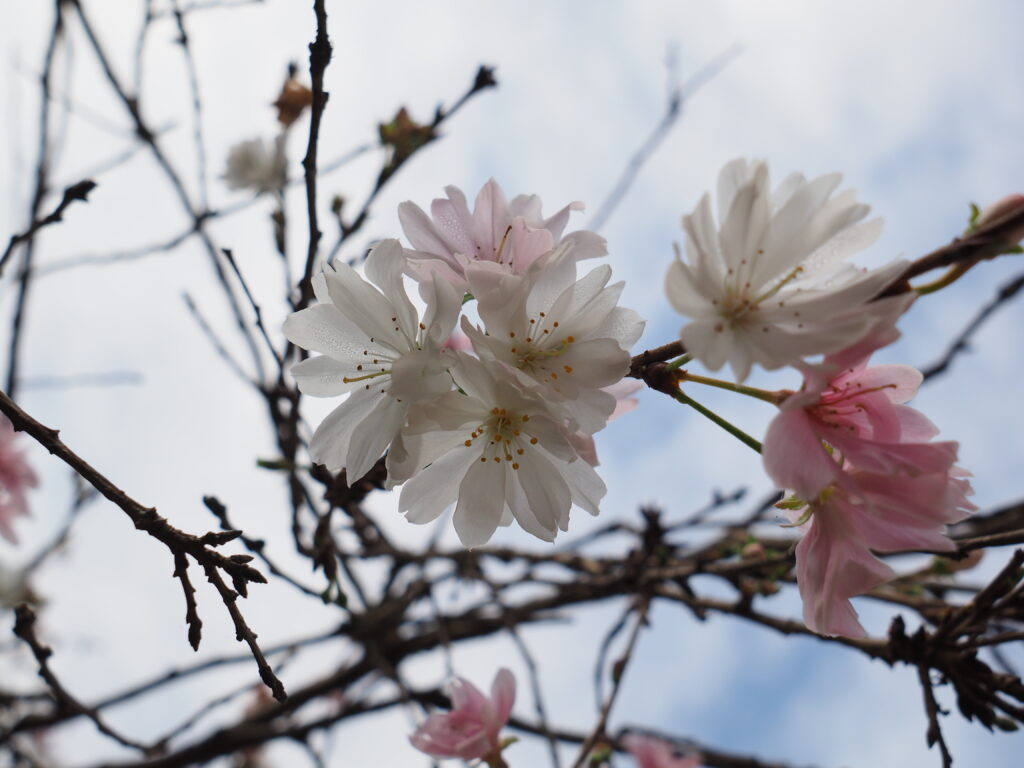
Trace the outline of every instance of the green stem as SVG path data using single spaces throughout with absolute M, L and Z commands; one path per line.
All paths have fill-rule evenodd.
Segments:
M 678 401 L 691 407 L 760 454 L 762 450 L 762 444 L 717 414 L 695 401 L 680 390 L 675 390 L 672 395 Z
M 936 292 L 950 285 L 966 273 L 974 264 L 974 262 L 964 262 L 953 266 L 946 274 L 933 282 L 918 286 L 913 289 L 918 295 L 925 295 Z
M 687 353 L 667 364 L 666 368 L 669 370 L 675 370 L 688 363 L 693 359 L 691 354 Z
M 696 375 L 684 371 L 677 375 L 678 380 L 692 382 L 716 387 L 755 398 L 777 406 L 785 399 L 786 395 L 780 393 L 747 386 L 718 379 Z

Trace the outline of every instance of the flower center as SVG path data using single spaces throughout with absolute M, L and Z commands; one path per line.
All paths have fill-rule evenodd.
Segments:
M 504 461 L 510 464 L 513 470 L 521 468 L 515 457 L 524 455 L 526 442 L 532 445 L 538 444 L 538 438 L 524 436 L 521 429 L 522 424 L 529 421 L 530 415 L 509 413 L 506 409 L 496 407 L 491 410 L 489 417 L 472 431 L 471 437 L 464 442 L 465 447 L 473 447 L 480 439 L 484 441 L 480 462 L 493 461 L 497 463 Z
M 372 380 L 383 377 L 390 377 L 393 365 L 398 356 L 379 350 L 371 351 L 365 348 L 362 352 L 365 362 L 355 365 L 354 376 L 344 376 L 342 380 L 346 384 Z M 369 389 L 371 385 L 367 383 L 364 389 Z M 374 338 L 370 337 L 370 342 L 374 343 Z
M 773 297 L 787 285 L 796 279 L 803 273 L 804 269 L 803 265 L 798 265 L 785 276 L 757 297 L 751 298 L 749 294 L 753 285 L 748 281 L 739 287 L 739 275 L 730 269 L 729 274 L 732 279 L 732 284 L 727 283 L 725 287 L 725 296 L 719 309 L 720 316 L 729 321 L 731 326 L 739 324 L 763 303 Z
M 572 334 L 555 341 L 560 322 L 549 317 L 546 312 L 542 311 L 535 317 L 529 318 L 524 341 L 510 348 L 515 367 L 534 377 L 557 381 L 561 375 L 571 375 L 574 369 L 569 365 L 558 365 L 553 359 L 563 355 L 576 340 Z M 514 341 L 517 337 L 517 332 L 510 331 L 509 335 Z

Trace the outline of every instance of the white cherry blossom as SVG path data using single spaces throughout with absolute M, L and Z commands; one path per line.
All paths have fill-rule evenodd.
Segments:
M 302 393 L 320 397 L 332 397 L 350 392 L 348 398 L 324 419 L 314 434 L 309 448 L 312 459 L 334 472 L 346 468 L 350 482 L 363 476 L 391 444 L 389 463 L 406 459 L 399 435 L 411 404 L 438 396 L 452 388 L 447 368 L 454 358 L 443 347 L 456 323 L 462 298 L 447 282 L 432 279 L 428 284 L 428 306 L 422 322 L 404 290 L 403 277 L 405 258 L 397 240 L 384 240 L 372 250 L 366 262 L 366 273 L 373 285 L 344 263 L 329 267 L 313 283 L 320 303 L 289 316 L 284 325 L 285 336 L 295 345 L 322 355 L 297 363 L 290 371 Z
M 484 330 L 475 327 L 463 316 L 462 328 L 482 358 L 502 363 L 521 386 L 536 389 L 572 422 L 572 427 L 590 435 L 604 427 L 616 406 L 616 397 L 601 389 L 619 382 L 629 369 L 630 349 L 643 332 L 644 322 L 633 310 L 617 306 L 624 283 L 608 284 L 612 270 L 604 264 L 577 281 L 576 264 L 569 253 L 559 252 L 536 264 L 521 277 L 502 275 L 473 266 L 466 271 L 470 291 L 477 299 Z
M 407 250 L 409 275 L 423 282 L 436 273 L 462 291 L 467 290 L 465 271 L 469 265 L 477 264 L 504 274 L 521 274 L 540 258 L 560 245 L 571 252 L 575 260 L 604 256 L 607 252 L 605 240 L 593 232 L 581 230 L 562 237 L 571 212 L 583 209 L 582 203 L 571 203 L 546 220 L 541 213 L 541 200 L 535 195 L 519 195 L 509 202 L 498 184 L 491 178 L 476 197 L 472 213 L 462 191 L 454 186 L 445 187 L 447 198 L 433 200 L 430 216 L 414 203 L 406 202 L 399 205 L 399 219 L 413 250 Z
M 739 379 L 744 380 L 755 363 L 771 369 L 793 364 L 808 356 L 843 349 L 867 334 L 886 310 L 884 301 L 870 303 L 902 270 L 906 262 L 895 262 L 876 270 L 859 269 L 845 260 L 872 243 L 881 231 L 881 220 L 863 221 L 870 208 L 856 202 L 852 189 L 832 196 L 842 177 L 835 173 L 808 181 L 800 174 L 792 174 L 772 192 L 766 163 L 737 159 L 724 166 L 718 182 L 718 225 L 713 217 L 709 195 L 705 194 L 692 214 L 683 217 L 687 258 L 684 262 L 678 252 L 666 278 L 666 294 L 675 309 L 693 320 L 682 328 L 681 339 L 688 352 L 715 371 L 728 362 Z
M 563 425 L 544 401 L 518 388 L 513 382 L 482 361 L 458 352 L 459 362 L 452 372 L 460 391 L 452 391 L 411 411 L 404 438 L 415 463 L 405 467 L 411 478 L 402 488 L 399 507 L 411 522 L 423 525 L 437 518 L 446 509 L 455 503 L 454 528 L 465 547 L 485 545 L 499 525 L 509 525 L 514 519 L 525 531 L 551 542 L 559 530 L 566 530 L 573 503 L 595 515 L 606 487 L 590 465 L 579 458 Z

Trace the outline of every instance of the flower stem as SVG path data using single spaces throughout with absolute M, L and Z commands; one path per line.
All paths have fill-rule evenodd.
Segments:
M 775 392 L 747 386 L 723 380 L 692 374 L 684 371 L 677 374 L 677 379 L 681 381 L 687 381 L 716 387 L 762 400 L 777 406 L 785 399 L 785 395 L 779 392 Z
M 762 444 L 717 414 L 695 401 L 680 390 L 673 391 L 673 397 L 682 403 L 688 405 L 747 445 L 758 453 L 762 451 Z
M 693 359 L 691 354 L 687 353 L 667 364 L 667 370 L 676 370 L 689 362 Z
M 913 290 L 919 295 L 925 295 L 936 292 L 950 285 L 958 279 L 970 269 L 976 262 L 967 261 L 957 264 L 948 270 L 945 275 L 934 281 L 914 288 Z

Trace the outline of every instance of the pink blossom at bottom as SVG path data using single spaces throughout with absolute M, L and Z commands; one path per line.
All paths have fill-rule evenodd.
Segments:
M 458 757 L 464 760 L 483 759 L 499 754 L 501 748 L 500 731 L 507 724 L 515 699 L 515 678 L 509 670 L 503 668 L 498 671 L 492 684 L 489 698 L 467 680 L 458 677 L 450 686 L 450 696 L 453 709 L 447 714 L 431 714 L 410 738 L 414 747 L 434 757 Z
M 667 742 L 638 734 L 626 734 L 622 740 L 623 746 L 637 762 L 638 768 L 701 768 L 701 756 L 693 754 L 677 758 Z
M 28 515 L 27 489 L 37 485 L 37 476 L 27 462 L 22 451 L 16 445 L 16 434 L 12 424 L 5 416 L 0 415 L 0 535 L 12 543 L 17 543 L 17 538 L 12 525 L 15 517 Z

